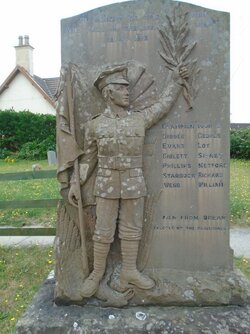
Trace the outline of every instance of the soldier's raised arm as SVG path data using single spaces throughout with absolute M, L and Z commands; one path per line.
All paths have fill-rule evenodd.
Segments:
M 149 128 L 155 124 L 169 112 L 175 103 L 183 87 L 183 80 L 188 78 L 188 72 L 185 66 L 179 66 L 173 71 L 171 79 L 161 94 L 158 102 L 157 102 L 150 107 L 143 110 L 142 113 L 144 117 L 145 123 L 146 128 Z

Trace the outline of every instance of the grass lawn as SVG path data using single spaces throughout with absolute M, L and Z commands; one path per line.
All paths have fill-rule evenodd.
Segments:
M 230 199 L 231 221 L 231 225 L 244 226 L 250 226 L 250 160 L 239 160 L 231 159 L 230 166 Z
M 38 164 L 40 165 L 42 170 L 47 170 L 56 169 L 56 166 L 48 164 L 47 160 L 41 160 L 37 161 L 31 160 L 17 160 L 14 162 L 8 162 L 2 159 L 0 159 L 0 173 L 4 173 L 28 171 L 32 171 L 32 165 L 34 164 Z
M 59 190 L 59 185 L 56 179 L 27 180 L 13 181 L 7 181 L 1 182 L 1 187 L 0 200 L 4 201 L 32 199 L 51 199 L 60 197 Z M 9 209 L 1 210 L 0 215 L 0 226 L 6 226 L 6 225 L 15 227 L 35 225 L 40 225 L 48 227 L 54 227 L 56 222 L 56 208 L 40 208 L 24 209 L 19 208 L 15 209 Z M 15 172 L 32 171 L 32 164 L 38 164 L 41 166 L 41 170 L 47 170 L 56 169 L 56 166 L 49 166 L 46 160 L 42 161 L 17 161 L 13 163 L 0 160 L 0 173 L 8 173 Z
M 245 276 L 246 276 L 249 281 L 250 279 L 250 259 L 245 258 L 243 257 L 239 257 L 241 258 L 236 258 L 234 259 L 234 263 L 235 267 L 236 267 L 242 271 Z
M 38 290 L 42 283 L 47 277 L 49 272 L 54 269 L 54 256 L 52 247 L 31 246 L 33 247 L 14 248 L 12 247 L 0 247 L 0 334 L 6 334 L 15 333 L 15 326 L 18 319 L 31 301 L 34 295 Z

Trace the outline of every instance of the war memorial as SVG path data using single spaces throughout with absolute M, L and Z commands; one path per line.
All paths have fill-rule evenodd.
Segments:
M 61 73 L 57 96 L 57 139 L 58 179 L 63 200 L 59 204 L 55 248 L 56 260 L 55 277 L 47 280 L 17 326 L 17 333 L 223 333 L 250 333 L 249 285 L 240 273 L 233 268 L 233 252 L 229 244 L 229 173 L 230 39 L 229 14 L 179 2 L 164 0 L 139 0 L 110 5 L 61 20 Z

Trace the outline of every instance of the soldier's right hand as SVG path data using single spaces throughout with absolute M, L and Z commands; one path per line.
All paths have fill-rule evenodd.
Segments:
M 72 185 L 71 183 L 70 189 L 68 195 L 68 197 L 69 203 L 75 207 L 78 207 L 78 203 L 80 198 L 79 190 L 76 184 L 77 183 L 73 183 Z

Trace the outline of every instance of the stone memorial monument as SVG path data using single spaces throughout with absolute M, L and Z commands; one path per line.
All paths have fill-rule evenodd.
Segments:
M 229 15 L 184 3 L 155 0 L 140 0 L 106 6 L 62 21 L 62 66 L 57 109 L 58 176 L 64 201 L 58 209 L 58 218 L 56 242 L 56 276 L 55 303 L 59 305 L 96 303 L 102 306 L 149 305 L 200 305 L 245 304 L 246 292 L 240 278 L 233 270 L 233 254 L 229 244 Z
M 250 288 L 241 275 L 233 269 L 233 253 L 229 244 L 229 14 L 168 0 L 137 0 L 106 6 L 61 21 L 62 65 L 57 104 L 57 155 L 58 175 L 63 199 L 58 206 L 57 232 L 55 241 L 56 261 L 55 278 L 48 278 L 17 325 L 17 334 L 32 333 L 110 333 L 249 333 L 250 320 L 249 294 Z

